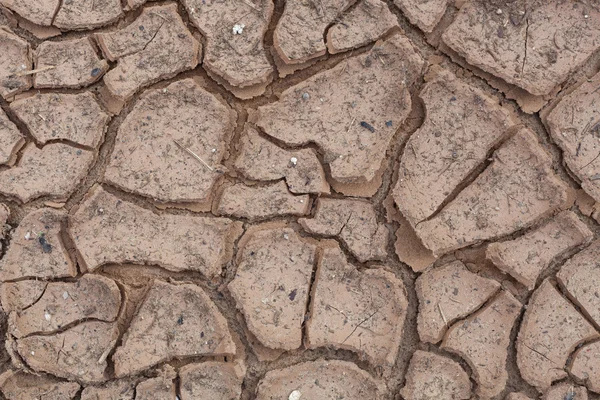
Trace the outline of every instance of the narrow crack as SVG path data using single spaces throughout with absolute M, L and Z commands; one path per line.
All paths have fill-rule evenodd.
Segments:
M 528 52 L 528 39 L 529 21 L 529 17 L 526 17 L 526 24 L 524 46 L 524 56 L 521 71 L 521 75 L 523 75 L 524 69 L 526 64 Z

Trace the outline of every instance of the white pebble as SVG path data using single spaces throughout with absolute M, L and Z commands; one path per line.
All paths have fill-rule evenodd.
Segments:
M 503 12 L 501 9 L 497 9 L 496 14 L 501 15 Z
M 300 400 L 300 399 L 302 395 L 300 391 L 299 390 L 295 390 L 291 392 L 288 398 L 288 400 Z
M 589 17 L 589 15 L 585 14 L 584 17 L 586 19 L 590 18 Z
M 295 165 L 293 166 L 297 165 L 298 159 L 295 157 L 291 157 L 290 161 L 292 165 Z
M 289 239 L 289 235 L 287 233 L 283 235 L 284 239 L 287 240 Z
M 210 151 L 212 151 L 212 153 L 216 153 L 217 149 L 216 151 L 216 148 L 214 148 Z
M 35 353 L 33 350 L 31 353 L 32 356 L 36 354 Z
M 31 232 L 28 231 L 24 236 L 24 237 L 26 240 L 30 240 L 31 236 Z
M 44 315 L 45 319 L 48 321 L 52 320 L 51 319 L 51 315 L 50 314 L 46 312 Z
M 68 292 L 64 291 L 66 292 L 63 292 L 63 299 L 66 299 L 64 300 L 68 299 L 69 295 Z
M 242 34 L 245 27 L 245 25 L 243 24 L 235 24 L 232 29 L 232 31 L 234 35 L 238 34 Z

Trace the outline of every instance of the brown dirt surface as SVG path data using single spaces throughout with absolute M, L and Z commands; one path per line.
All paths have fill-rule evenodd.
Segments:
M 424 342 L 435 343 L 441 341 L 449 326 L 459 319 L 467 316 L 479 308 L 500 289 L 500 284 L 496 281 L 479 276 L 469 271 L 462 262 L 456 261 L 438 268 L 424 272 L 416 281 L 415 288 L 419 301 L 418 330 L 420 339 Z
M 56 140 L 66 140 L 85 147 L 97 148 L 102 141 L 111 115 L 104 112 L 94 95 L 88 92 L 79 94 L 65 94 L 57 93 L 37 94 L 33 96 L 17 100 L 11 103 L 11 108 L 16 114 L 20 120 L 24 122 L 32 136 L 41 144 Z
M 320 198 L 317 204 L 314 218 L 300 218 L 298 221 L 303 228 L 310 233 L 330 237 L 336 237 L 347 246 L 350 252 L 361 262 L 372 260 L 382 260 L 386 258 L 387 254 L 388 231 L 385 225 L 378 223 L 376 212 L 371 203 L 360 200 L 343 200 Z
M 518 281 L 532 291 L 540 274 L 547 268 L 553 260 L 578 247 L 589 243 L 594 236 L 592 231 L 582 222 L 576 214 L 570 211 L 563 211 L 542 226 L 514 240 L 509 241 L 492 243 L 487 248 L 486 255 L 500 270 L 511 275 Z
M 564 369 L 568 358 L 578 345 L 586 341 L 599 338 L 599 334 L 594 328 L 553 286 L 550 281 L 545 280 L 533 294 L 527 307 L 517 341 L 517 362 L 522 376 L 529 384 L 536 387 L 541 391 L 547 390 L 554 381 L 566 377 L 567 373 Z
M 0 400 L 583 400 L 600 400 L 600 161 L 600 4 L 595 0 L 0 0 L 0 338 Z
M 458 363 L 446 357 L 420 350 L 417 350 L 412 356 L 406 376 L 406 384 L 399 393 L 406 399 L 423 400 L 465 400 L 471 398 L 471 383 L 468 375 Z
M 136 263 L 150 265 L 157 265 L 172 271 L 198 271 L 210 278 L 220 274 L 222 266 L 231 259 L 233 243 L 240 234 L 240 223 L 222 218 L 189 217 L 174 215 L 163 215 L 160 219 L 151 211 L 121 200 L 98 187 L 85 200 L 70 220 L 69 233 L 77 249 L 80 267 L 92 271 L 107 263 Z M 110 251 L 104 251 L 110 247 Z
M 10 166 L 14 164 L 16 160 L 18 151 L 25 143 L 25 139 L 14 123 L 10 121 L 4 111 L 0 110 L 0 165 L 6 165 Z
M 108 69 L 108 63 L 97 56 L 94 46 L 89 38 L 57 42 L 46 41 L 39 45 L 34 56 L 35 68 L 41 71 L 34 75 L 33 85 L 36 89 L 51 88 L 70 88 L 74 89 L 87 86 L 99 80 Z

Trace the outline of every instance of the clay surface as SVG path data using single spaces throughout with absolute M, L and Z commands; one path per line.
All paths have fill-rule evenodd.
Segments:
M 41 144 L 56 140 L 66 140 L 86 147 L 97 148 L 103 139 L 110 117 L 100 106 L 94 95 L 88 92 L 78 94 L 67 94 L 55 93 L 39 94 L 12 102 L 11 107 L 20 120 L 24 122 L 32 136 Z
M 240 149 L 234 165 L 236 169 L 246 178 L 259 181 L 272 181 L 284 178 L 290 192 L 297 194 L 310 193 L 329 193 L 330 189 L 323 170 L 316 153 L 313 149 L 305 149 L 290 151 L 284 149 L 264 138 L 253 128 L 246 124 L 245 132 L 240 141 Z
M 308 333 L 306 339 L 307 347 L 331 346 L 349 349 L 357 352 L 375 365 L 393 365 L 398 353 L 405 320 L 408 303 L 404 284 L 392 274 L 381 268 L 375 268 L 362 272 L 348 262 L 337 244 L 323 248 L 318 264 L 311 296 L 310 318 L 307 322 Z
M 498 268 L 512 276 L 532 291 L 538 277 L 551 263 L 555 259 L 577 247 L 588 243 L 592 240 L 593 234 L 577 215 L 570 211 L 565 211 L 557 215 L 542 226 L 514 240 L 509 241 L 492 243 L 487 249 L 486 255 Z
M 492 164 L 452 201 L 434 217 L 418 225 L 415 230 L 428 248 L 438 255 L 479 242 L 496 238 L 530 226 L 556 210 L 566 206 L 569 201 L 569 188 L 552 170 L 548 153 L 541 147 L 531 130 L 523 129 L 516 134 L 494 153 Z
M 121 2 L 118 0 L 63 0 L 59 9 L 54 18 L 53 24 L 62 30 L 82 30 L 95 28 L 112 23 L 122 16 Z
M 11 97 L 32 87 L 32 79 L 30 75 L 22 75 L 22 73 L 31 70 L 33 65 L 30 44 L 16 35 L 6 27 L 0 27 L 0 46 L 3 50 L 3 56 L 0 60 L 0 95 L 4 98 Z
M 16 160 L 17 151 L 25 144 L 25 139 L 13 122 L 9 120 L 6 114 L 3 110 L 0 110 L 0 165 L 13 165 Z
M 364 46 L 376 41 L 390 32 L 395 28 L 399 28 L 398 21 L 385 2 L 378 0 L 361 0 L 356 7 L 340 18 L 335 19 L 337 22 L 327 30 L 327 46 L 329 53 L 333 54 Z
M 536 0 L 527 0 L 509 3 L 491 2 L 476 0 L 468 3 L 462 8 L 452 24 L 443 34 L 443 41 L 471 64 L 522 88 L 534 95 L 544 95 L 549 93 L 566 79 L 570 73 L 588 58 L 600 45 L 600 11 L 582 4 L 582 8 L 574 7 L 568 3 L 552 3 Z
M 543 400 L 554 400 L 575 399 L 588 400 L 588 395 L 587 390 L 583 387 L 575 385 L 569 384 L 568 382 L 564 382 L 553 386 L 547 391 L 543 397 Z
M 319 360 L 311 362 L 302 363 L 286 368 L 268 372 L 258 385 L 256 400 L 272 400 L 289 398 L 292 392 L 299 392 L 301 396 L 310 399 L 334 400 L 342 398 L 352 400 L 374 400 L 379 398 L 380 393 L 377 383 L 365 372 L 352 363 L 343 361 L 334 361 Z
M 222 400 L 238 399 L 241 394 L 242 377 L 239 370 L 230 363 L 208 362 L 189 364 L 180 369 L 179 375 L 181 380 L 180 384 L 181 400 L 209 399 Z
M 575 350 L 576 346 L 586 341 L 600 337 L 598 333 L 554 287 L 549 281 L 545 280 L 531 297 L 524 315 L 517 341 L 517 361 L 521 376 L 531 385 L 536 387 L 541 391 L 547 390 L 554 381 L 568 376 L 564 369 L 569 355 Z
M 287 187 L 283 180 L 273 184 L 264 186 L 248 186 L 244 184 L 225 184 L 220 190 L 220 195 L 216 202 L 214 209 L 216 215 L 230 216 L 234 217 L 251 219 L 266 218 L 283 215 L 303 215 L 308 214 L 310 207 L 310 199 L 308 195 L 302 195 L 296 196 L 289 192 Z
M 155 281 L 126 332 L 121 346 L 117 348 L 113 356 L 115 375 L 121 377 L 139 372 L 149 367 L 174 358 L 181 358 L 202 355 L 235 355 L 236 346 L 232 338 L 226 321 L 213 303 L 203 290 L 192 284 L 175 285 L 160 281 Z
M 0 194 L 16 198 L 22 202 L 27 202 L 33 199 L 44 196 L 57 201 L 65 201 L 87 174 L 88 169 L 94 160 L 95 156 L 93 152 L 76 148 L 62 143 L 55 143 L 49 144 L 40 149 L 36 147 L 32 142 L 24 147 L 22 156 L 18 163 L 13 167 L 4 171 L 0 170 Z
M 137 19 L 128 26 L 117 31 L 97 34 L 96 38 L 105 57 L 111 61 L 118 61 L 117 66 L 107 73 L 104 78 L 104 82 L 111 94 L 117 98 L 124 101 L 129 99 L 141 88 L 160 80 L 169 78 L 183 71 L 193 69 L 198 64 L 201 51 L 201 44 L 192 36 L 179 15 L 175 3 L 162 6 L 146 7 Z
M 51 25 L 54 16 L 58 9 L 60 4 L 60 0 L 2 0 L 0 4 L 10 9 L 33 23 L 40 25 Z
M 150 197 L 161 202 L 191 202 L 206 206 L 211 201 L 211 189 L 221 175 L 217 170 L 224 156 L 226 143 L 233 131 L 235 113 L 218 98 L 203 89 L 191 78 L 173 83 L 164 89 L 151 90 L 144 93 L 119 128 L 114 149 L 105 176 L 105 181 L 128 191 Z
M 20 371 L 9 370 L 0 375 L 0 389 L 7 400 L 36 400 L 44 397 L 56 400 L 70 400 L 74 398 L 81 386 L 74 382 L 67 382 L 59 380 L 48 375 L 34 375 L 25 373 Z
M 510 337 L 513 326 L 520 312 L 523 305 L 507 291 L 503 291 L 483 308 L 464 321 L 460 321 L 450 328 L 443 341 L 442 348 L 456 353 L 466 360 L 473 371 L 474 377 L 478 384 L 477 393 L 480 397 L 486 399 L 493 398 L 502 392 L 506 386 L 508 379 L 507 364 L 508 348 L 510 344 Z
M 597 261 L 600 254 L 600 242 L 596 241 L 588 247 L 568 260 L 561 268 L 557 275 L 557 279 L 559 283 L 565 290 L 570 299 L 598 326 L 600 325 L 600 293 L 598 292 L 600 284 L 600 269 Z
M 570 368 L 570 373 L 587 384 L 588 389 L 596 393 L 600 393 L 600 342 L 595 342 L 593 343 L 584 345 L 574 354 L 572 366 Z
M 419 312 L 417 322 L 420 341 L 435 343 L 441 341 L 448 327 L 457 320 L 469 315 L 480 307 L 499 290 L 500 286 L 496 281 L 481 277 L 469 271 L 462 262 L 456 261 L 427 271 L 417 278 L 415 287 L 419 301 Z
M 432 80 L 426 83 L 420 94 L 427 110 L 425 122 L 408 140 L 401 161 L 398 180 L 393 195 L 398 208 L 413 226 L 432 216 L 442 205 L 459 184 L 485 162 L 490 153 L 508 134 L 507 130 L 512 124 L 509 113 L 498 105 L 497 101 L 461 81 L 448 71 L 439 70 Z M 448 115 L 461 115 L 459 124 L 455 118 L 448 118 Z
M 93 191 L 70 219 L 69 233 L 77 249 L 82 268 L 92 271 L 105 264 L 112 263 L 133 263 L 157 265 L 172 271 L 192 270 L 201 272 L 209 278 L 219 274 L 223 265 L 231 259 L 233 242 L 240 234 L 240 224 L 224 218 L 213 218 L 166 215 L 159 217 L 151 211 L 120 200 L 99 187 Z
M 207 41 L 204 58 L 203 65 L 207 72 L 217 80 L 223 82 L 225 87 L 229 89 L 239 98 L 246 99 L 263 94 L 267 84 L 271 82 L 274 74 L 274 69 L 269 61 L 263 42 L 274 8 L 273 0 L 218 2 L 208 2 L 200 0 L 183 0 L 184 4 L 192 22 L 203 34 Z M 232 28 L 237 25 L 243 26 L 241 34 L 234 33 Z
M 51 41 L 46 41 L 39 45 L 35 54 L 35 68 L 41 71 L 34 75 L 33 85 L 36 89 L 49 88 L 69 88 L 73 89 L 87 86 L 99 80 L 108 69 L 108 62 L 99 58 L 91 41 L 87 38 L 55 42 Z
M 299 146 L 315 143 L 325 154 L 325 161 L 331 170 L 331 177 L 335 182 L 353 186 L 342 191 L 347 194 L 372 195 L 380 185 L 382 162 L 391 139 L 397 128 L 408 115 L 411 103 L 407 88 L 413 81 L 422 66 L 422 61 L 410 43 L 402 36 L 395 35 L 389 40 L 379 43 L 370 54 L 351 58 L 328 71 L 320 73 L 298 85 L 284 91 L 278 102 L 258 108 L 253 118 L 267 134 L 290 145 Z M 369 90 L 365 89 L 364 84 L 369 85 Z
M 394 0 L 394 2 L 403 12 L 410 21 L 413 24 L 417 25 L 423 32 L 431 32 L 440 21 L 446 9 L 448 1 L 446 0 Z
M 369 260 L 384 260 L 387 254 L 386 248 L 388 239 L 388 231 L 385 225 L 378 223 L 376 212 L 370 203 L 359 200 L 342 200 L 321 198 L 318 202 L 314 218 L 302 218 L 297 221 L 309 233 L 338 238 L 345 244 L 353 255 L 361 262 L 365 262 Z
M 423 245 L 422 241 L 417 235 L 410 223 L 400 214 L 396 219 L 400 226 L 396 231 L 395 234 L 396 239 L 394 247 L 396 254 L 401 262 L 405 263 L 411 267 L 414 272 L 419 272 L 424 270 L 433 264 L 437 259 L 430 250 Z
M 248 232 L 242 237 L 238 250 L 238 265 L 235 279 L 227 286 L 238 306 L 243 313 L 250 330 L 264 346 L 275 349 L 291 350 L 300 347 L 302 340 L 302 327 L 308 299 L 315 255 L 316 246 L 303 240 L 291 229 L 283 225 L 265 226 Z
M 598 153 L 598 132 L 600 132 L 600 123 L 597 105 L 600 100 L 600 73 L 593 77 L 594 78 L 584 83 L 571 93 L 566 95 L 545 117 L 544 121 L 553 139 L 561 148 L 565 163 L 573 174 L 581 181 L 582 188 L 596 200 L 600 202 L 600 164 L 597 159 Z
M 406 377 L 406 384 L 399 393 L 406 399 L 421 400 L 465 400 L 471 398 L 471 383 L 467 374 L 459 364 L 448 358 L 425 351 L 417 350 L 413 355 L 411 359 Z

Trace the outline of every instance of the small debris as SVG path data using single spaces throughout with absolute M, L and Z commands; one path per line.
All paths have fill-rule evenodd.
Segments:
M 502 15 L 503 13 L 504 12 L 500 9 L 497 9 L 496 14 L 498 15 Z
M 302 94 L 302 98 L 304 101 L 308 101 L 310 98 L 310 97 L 309 93 L 306 92 Z
M 232 30 L 234 35 L 241 34 L 243 33 L 243 28 L 244 30 L 245 26 L 244 24 L 235 24 Z
M 64 300 L 68 299 L 69 297 L 69 293 L 65 291 L 62 296 Z
M 295 157 L 291 157 L 290 162 L 293 165 L 291 166 L 296 166 L 298 161 L 299 160 Z
M 50 321 L 51 320 L 51 316 L 47 311 L 44 315 L 44 316 L 46 320 L 46 321 Z
M 31 233 L 29 230 L 24 236 L 25 240 L 30 240 L 31 238 Z
M 300 391 L 299 390 L 295 390 L 291 392 L 288 398 L 288 400 L 298 400 L 300 399 L 302 395 Z
M 40 233 L 38 236 L 38 240 L 41 246 L 44 253 L 51 253 L 52 251 L 52 246 L 46 241 L 45 237 L 45 233 Z
M 388 120 L 390 121 L 386 121 L 386 123 L 385 123 L 387 127 L 392 127 L 393 123 L 392 120 Z
M 363 128 L 368 129 L 371 133 L 375 132 L 375 128 L 371 125 L 368 123 L 364 121 L 361 121 L 360 124 Z
M 297 294 L 297 289 L 292 290 L 289 294 L 288 297 L 291 301 L 295 301 L 294 300 Z
M 180 315 L 177 321 L 178 326 L 179 325 L 183 325 L 184 318 L 183 315 Z
M 92 68 L 91 75 L 92 77 L 96 77 L 103 71 L 99 68 L 94 68 L 93 70 Z

